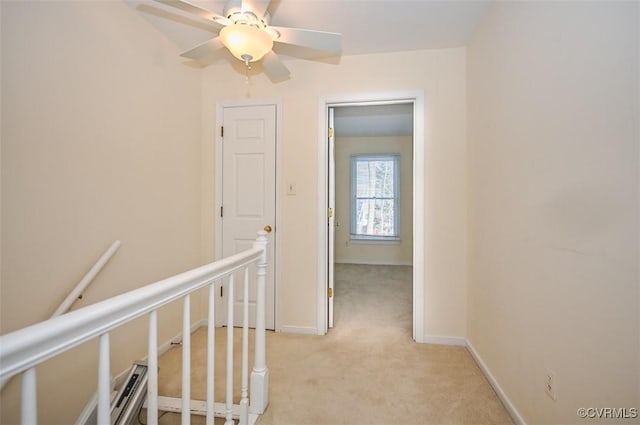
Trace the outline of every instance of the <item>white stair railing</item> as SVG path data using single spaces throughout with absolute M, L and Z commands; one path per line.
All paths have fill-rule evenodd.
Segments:
M 120 240 L 116 240 L 112 244 L 98 260 L 94 265 L 68 295 L 50 317 L 51 318 L 56 317 L 69 311 L 72 305 L 80 298 L 81 298 L 83 293 L 93 280 L 119 248 L 121 244 Z M 3 390 L 10 380 L 10 378 L 6 379 L 0 380 L 0 392 Z
M 239 425 L 252 425 L 266 409 L 268 402 L 268 372 L 265 349 L 265 282 L 267 262 L 267 240 L 265 231 L 260 231 L 252 249 L 129 292 L 5 335 L 0 336 L 0 380 L 8 379 L 15 375 L 22 375 L 21 423 L 26 424 L 37 424 L 36 366 L 87 341 L 97 338 L 99 342 L 97 411 L 98 425 L 110 424 L 111 382 L 109 344 L 109 332 L 141 316 L 149 315 L 148 354 L 147 423 L 156 425 L 158 421 L 158 410 L 182 412 L 182 425 L 190 424 L 190 414 L 206 414 L 206 424 L 213 425 L 215 416 L 226 417 L 226 425 L 235 424 L 234 419 L 239 418 Z M 158 396 L 157 309 L 180 299 L 183 303 L 182 377 L 182 397 L 178 406 L 173 399 Z M 208 334 L 207 353 L 207 398 L 205 402 L 190 400 L 190 330 L 190 294 L 205 287 L 209 288 Z M 225 404 L 214 402 L 215 302 L 215 284 L 229 278 L 227 344 L 227 387 Z M 233 406 L 233 275 L 239 271 L 244 273 L 243 290 L 244 294 L 242 341 L 242 391 L 240 404 Z M 248 300 L 249 268 L 253 263 L 256 267 L 256 284 L 257 288 L 254 368 L 251 373 L 250 394 L 248 390 Z

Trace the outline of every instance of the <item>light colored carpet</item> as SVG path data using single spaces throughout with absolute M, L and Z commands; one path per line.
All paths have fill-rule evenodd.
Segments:
M 411 338 L 412 302 L 411 267 L 336 265 L 335 326 L 326 336 L 314 336 L 267 332 L 267 362 L 270 372 L 270 405 L 259 421 L 259 425 L 408 424 L 512 424 L 511 419 L 498 398 L 465 348 L 414 343 Z M 160 358 L 160 394 L 180 397 L 180 349 L 175 347 Z M 193 334 L 192 398 L 204 400 L 206 329 L 201 329 Z M 224 358 L 221 350 L 217 357 L 216 400 L 224 400 Z M 166 414 L 160 422 L 166 424 L 178 423 L 179 415 Z M 217 346 L 223 349 L 226 331 L 217 328 Z M 239 398 L 239 372 L 236 372 L 236 402 Z M 240 330 L 235 330 L 236 342 L 240 341 Z M 204 418 L 194 418 L 194 423 L 204 423 Z

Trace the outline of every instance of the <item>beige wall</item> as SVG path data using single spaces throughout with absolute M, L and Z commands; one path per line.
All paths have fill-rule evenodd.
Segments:
M 133 7 L 121 2 L 0 2 L 2 13 L 2 230 L 1 329 L 4 333 L 47 318 L 114 239 L 122 240 L 121 248 L 76 305 L 83 306 L 198 265 L 200 258 L 200 194 L 199 161 L 201 114 L 201 72 L 183 65 L 174 48 Z M 39 370 L 41 423 L 72 423 L 95 388 L 96 345 L 91 343 Z M 118 356 L 126 343 L 137 355 L 144 357 L 146 323 L 136 322 L 112 337 L 113 373 L 117 373 L 130 366 L 130 357 Z M 15 394 L 20 385 L 17 379 L 2 394 L 2 423 L 16 423 Z M 179 332 L 178 312 L 164 310 L 160 313 L 162 342 Z
M 213 230 L 214 154 L 216 101 L 245 98 L 248 93 L 253 99 L 276 98 L 282 101 L 283 128 L 279 148 L 282 161 L 277 165 L 283 186 L 289 181 L 296 181 L 297 196 L 285 196 L 287 187 L 278 187 L 279 201 L 280 274 L 278 289 L 276 325 L 315 330 L 317 321 L 318 179 L 318 120 L 319 98 L 327 96 L 421 90 L 425 95 L 425 139 L 416 141 L 425 144 L 425 204 L 424 221 L 426 245 L 424 259 L 425 271 L 425 334 L 431 336 L 449 336 L 464 337 L 466 333 L 466 132 L 466 107 L 465 48 L 342 57 L 339 65 L 308 61 L 286 61 L 293 77 L 284 83 L 272 84 L 263 74 L 254 74 L 247 86 L 242 67 L 232 68 L 227 62 L 212 66 L 204 70 L 203 110 L 202 189 L 203 208 L 202 212 L 205 258 L 213 258 L 214 246 Z
M 580 420 L 575 413 L 579 407 L 637 407 L 640 399 L 639 240 L 639 30 L 637 2 L 498 2 L 483 22 L 468 49 L 469 220 L 470 238 L 469 340 L 527 424 L 602 423 L 599 419 Z M 557 400 L 553 401 L 544 393 L 545 367 L 556 372 Z M 639 423 L 628 419 L 623 423 Z
M 413 205 L 413 163 L 412 158 L 413 140 L 411 136 L 380 136 L 376 137 L 335 137 L 336 219 L 337 226 L 335 232 L 335 262 L 340 263 L 404 265 L 412 265 L 413 247 L 412 209 Z M 351 206 L 351 157 L 355 154 L 400 154 L 400 241 L 389 242 L 351 241 L 350 236 Z

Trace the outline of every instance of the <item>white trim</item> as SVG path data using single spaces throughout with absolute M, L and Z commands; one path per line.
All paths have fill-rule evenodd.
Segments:
M 415 341 L 421 343 L 424 335 L 425 273 L 424 267 L 425 259 L 425 231 L 424 227 L 425 177 L 424 173 L 425 163 L 425 145 L 427 141 L 425 137 L 425 105 L 423 92 L 418 92 L 414 98 L 414 122 L 413 161 L 413 235 L 413 336 Z
M 335 260 L 335 264 L 346 264 L 365 265 L 388 266 L 413 266 L 413 264 L 409 262 L 396 261 L 374 260 L 347 259 L 345 260 Z
M 325 335 L 328 330 L 328 306 L 326 301 L 326 297 L 328 272 L 327 268 L 328 260 L 327 248 L 328 246 L 328 232 L 326 224 L 326 218 L 328 207 L 328 184 L 327 165 L 329 160 L 327 151 L 328 135 L 327 125 L 328 121 L 328 109 L 329 101 L 321 96 L 318 106 L 318 180 L 318 213 L 317 217 L 318 225 L 317 242 L 318 240 L 317 263 L 318 276 L 317 287 L 317 331 L 318 335 Z
M 349 242 L 350 244 L 359 245 L 399 245 L 402 243 L 402 239 L 399 237 L 395 238 L 389 237 L 378 237 L 380 238 L 372 237 L 360 236 L 355 238 L 350 235 Z
M 417 342 L 424 342 L 424 290 L 425 286 L 424 259 L 425 252 L 424 213 L 425 184 L 424 179 L 425 149 L 425 104 L 423 91 L 401 91 L 397 92 L 323 96 L 319 98 L 318 111 L 318 229 L 317 237 L 318 241 L 317 263 L 318 271 L 317 294 L 317 332 L 322 336 L 328 331 L 326 294 L 327 276 L 327 233 L 326 229 L 327 193 L 327 151 L 326 146 L 327 136 L 327 110 L 329 106 L 340 106 L 368 104 L 414 103 L 413 153 L 413 231 L 414 235 L 413 242 L 413 339 Z
M 467 348 L 473 358 L 493 388 L 500 399 L 516 425 L 526 425 L 525 421 L 500 385 L 469 340 L 466 341 Z
M 312 327 L 306 327 L 292 326 L 282 325 L 279 331 L 283 333 L 301 334 L 310 335 L 318 335 L 318 331 L 316 328 Z
M 283 173 L 278 171 L 283 163 L 282 134 L 282 116 L 283 112 L 282 99 L 278 98 L 269 98 L 267 99 L 242 99 L 220 100 L 216 102 L 215 143 L 215 156 L 214 160 L 215 168 L 214 209 L 214 255 L 216 260 L 222 258 L 222 223 L 218 214 L 222 201 L 222 138 L 219 130 L 223 124 L 223 111 L 225 107 L 255 106 L 272 105 L 276 106 L 276 178 L 275 223 L 274 242 L 275 246 L 274 253 L 275 259 L 269 259 L 275 269 L 275 277 L 274 288 L 275 292 L 274 303 L 274 320 L 275 332 L 280 329 L 278 309 L 279 304 L 279 284 L 283 270 L 279 267 L 282 256 L 282 249 L 278 229 L 280 229 L 284 194 L 279 189 L 285 187 Z
M 423 335 L 422 343 L 428 344 L 432 344 L 452 346 L 466 346 L 467 342 L 465 338 L 461 337 L 445 336 L 437 336 Z

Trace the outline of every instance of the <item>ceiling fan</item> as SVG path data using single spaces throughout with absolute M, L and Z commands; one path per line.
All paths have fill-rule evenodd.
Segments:
M 270 25 L 270 15 L 267 10 L 270 0 L 228 0 L 221 15 L 183 0 L 154 0 L 160 3 L 171 6 L 204 19 L 211 25 L 213 30 L 218 32 L 218 36 L 211 39 L 182 53 L 181 56 L 198 61 L 216 59 L 224 54 L 226 48 L 248 68 L 251 62 L 261 61 L 263 70 L 272 81 L 281 81 L 289 78 L 289 71 L 274 51 L 272 47 L 291 46 L 304 49 L 306 59 L 340 55 L 342 48 L 342 35 L 338 33 L 324 32 L 305 29 L 275 26 Z

